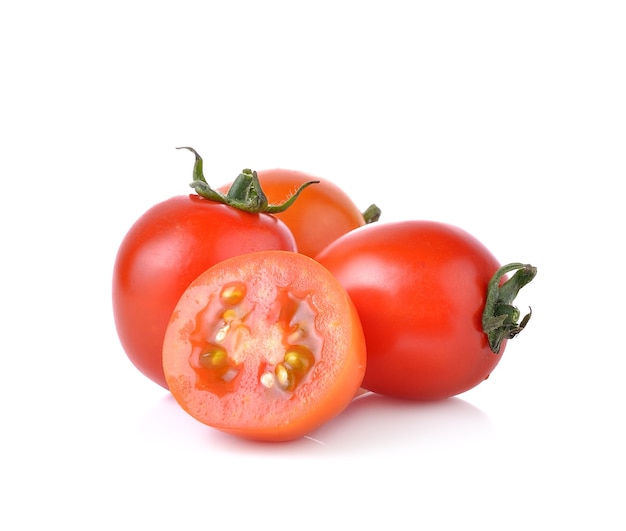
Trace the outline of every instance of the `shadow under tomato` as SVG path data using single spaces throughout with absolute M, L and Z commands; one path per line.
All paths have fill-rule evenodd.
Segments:
M 433 402 L 418 402 L 387 397 L 372 393 L 367 393 L 356 398 L 343 413 L 311 434 L 311 437 L 322 442 L 328 447 L 336 450 L 369 451 L 375 448 L 383 448 L 389 450 L 409 450 L 450 447 L 465 447 L 488 440 L 494 432 L 489 417 L 477 407 L 457 397 Z
M 194 419 L 179 406 L 172 395 L 168 394 L 157 401 L 155 405 L 144 413 L 139 422 L 139 429 L 143 432 L 143 436 L 148 438 L 155 444 L 183 448 L 187 450 L 212 450 L 228 452 L 285 456 L 292 454 L 300 455 L 304 453 L 313 454 L 324 451 L 325 444 L 310 437 L 304 437 L 296 440 L 276 443 L 248 440 L 225 433 L 205 425 Z
M 208 450 L 230 453 L 287 457 L 342 455 L 358 452 L 387 451 L 414 451 L 420 449 L 454 447 L 460 448 L 479 443 L 489 438 L 493 431 L 490 419 L 480 409 L 457 397 L 439 401 L 426 403 L 395 399 L 371 393 L 365 393 L 357 398 L 338 416 L 308 435 L 297 440 L 277 443 L 252 441 L 227 434 L 202 424 L 183 411 L 171 395 L 166 395 L 143 415 L 139 427 L 153 443 L 189 450 Z

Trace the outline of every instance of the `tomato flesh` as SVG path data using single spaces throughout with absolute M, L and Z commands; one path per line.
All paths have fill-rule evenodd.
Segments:
M 192 194 L 173 197 L 152 207 L 133 224 L 121 243 L 114 266 L 112 293 L 115 322 L 120 341 L 131 362 L 146 376 L 167 389 L 161 358 L 163 337 L 172 311 L 186 287 L 200 274 L 215 263 L 235 255 L 269 249 L 296 251 L 294 237 L 284 223 L 267 214 L 250 214 L 231 207 L 213 202 Z
M 347 291 L 357 308 L 366 338 L 369 361 L 362 387 L 381 394 L 417 400 L 435 400 L 457 395 L 470 389 L 486 379 L 501 359 L 505 344 L 498 355 L 491 352 L 481 321 L 489 281 L 501 265 L 483 244 L 462 229 L 442 223 L 425 221 L 408 221 L 370 225 L 339 238 L 315 258 L 336 276 Z
M 354 305 L 337 280 L 317 262 L 301 254 L 283 251 L 263 251 L 230 258 L 208 269 L 188 287 L 175 309 L 166 332 L 163 348 L 163 368 L 170 391 L 185 411 L 200 421 L 219 430 L 251 439 L 279 441 L 301 437 L 340 413 L 358 392 L 365 370 L 365 339 Z

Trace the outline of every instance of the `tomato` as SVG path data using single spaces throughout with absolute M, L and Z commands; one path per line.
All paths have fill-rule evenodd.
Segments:
M 368 357 L 363 387 L 380 394 L 417 400 L 437 400 L 463 393 L 486 379 L 500 361 L 508 340 L 516 335 L 527 324 L 530 314 L 518 325 L 519 311 L 510 303 L 520 288 L 534 277 L 536 269 L 528 265 L 510 264 L 501 268 L 499 262 L 483 244 L 464 230 L 444 223 L 425 221 L 405 221 L 370 225 L 342 236 L 317 255 L 316 259 L 336 276 L 355 304 L 365 333 Z M 504 274 L 514 269 L 519 269 L 507 284 Z
M 331 273 L 312 259 L 301 254 L 284 251 L 264 251 L 233 257 L 213 266 L 198 277 L 186 290 L 177 304 L 167 328 L 163 345 L 163 366 L 169 389 L 182 408 L 199 421 L 222 431 L 250 439 L 273 441 L 284 441 L 304 436 L 344 410 L 359 390 L 366 364 L 365 340 L 357 313 L 348 295 Z
M 313 257 L 331 242 L 347 232 L 379 219 L 380 211 L 374 204 L 362 213 L 346 192 L 331 181 L 309 175 L 303 172 L 285 169 L 269 169 L 256 172 L 262 188 L 270 202 L 281 202 L 294 193 L 303 183 L 315 181 L 316 185 L 310 187 L 298 197 L 296 206 L 275 214 L 280 219 L 287 225 L 294 235 L 300 253 Z M 218 189 L 224 192 L 230 185 Z
M 137 220 L 125 236 L 119 248 L 114 267 L 112 292 L 114 317 L 119 339 L 130 360 L 146 376 L 167 389 L 167 385 L 163 371 L 161 354 L 163 338 L 171 313 L 184 290 L 196 277 L 213 264 L 235 255 L 268 249 L 296 250 L 295 239 L 285 224 L 271 215 L 249 213 L 194 195 L 172 197 L 152 207 Z

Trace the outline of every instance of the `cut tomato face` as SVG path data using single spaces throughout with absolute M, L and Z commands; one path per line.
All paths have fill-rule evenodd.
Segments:
M 365 339 L 355 307 L 344 289 L 328 270 L 309 257 L 289 251 L 262 251 L 233 257 L 214 265 L 197 278 L 186 290 L 178 303 L 167 328 L 163 348 L 163 368 L 170 391 L 182 408 L 199 421 L 222 431 L 250 439 L 276 441 L 295 439 L 305 435 L 343 411 L 358 392 L 364 375 L 366 362 Z

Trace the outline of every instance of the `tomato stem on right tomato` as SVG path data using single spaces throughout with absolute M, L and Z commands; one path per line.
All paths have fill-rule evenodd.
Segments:
M 524 329 L 532 314 L 532 308 L 519 323 L 520 311 L 512 303 L 521 288 L 531 282 L 536 275 L 537 268 L 528 264 L 516 263 L 510 263 L 500 268 L 493 276 L 488 285 L 486 302 L 482 318 L 483 331 L 487 334 L 490 347 L 493 353 L 499 354 L 503 340 L 514 338 Z M 501 280 L 508 272 L 516 271 L 513 276 L 501 284 Z

